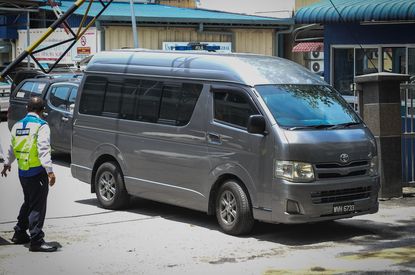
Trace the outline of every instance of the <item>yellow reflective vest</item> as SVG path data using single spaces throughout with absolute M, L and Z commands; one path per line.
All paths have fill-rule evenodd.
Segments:
M 12 136 L 12 147 L 16 158 L 18 163 L 18 168 L 23 171 L 27 171 L 32 168 L 36 168 L 41 166 L 41 162 L 38 156 L 37 143 L 38 138 L 38 134 L 40 127 L 47 123 L 45 121 L 35 116 L 27 115 L 25 118 L 18 122 L 14 125 L 11 132 Z

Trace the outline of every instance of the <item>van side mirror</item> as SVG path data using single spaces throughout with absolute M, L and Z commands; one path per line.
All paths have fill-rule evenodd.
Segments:
M 247 130 L 249 133 L 256 134 L 260 134 L 265 135 L 266 133 L 266 127 L 265 118 L 261 115 L 251 115 L 248 120 L 247 126 Z

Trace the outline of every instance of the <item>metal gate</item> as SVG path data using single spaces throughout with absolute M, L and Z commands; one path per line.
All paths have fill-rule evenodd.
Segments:
M 415 186 L 415 128 L 414 120 L 415 114 L 414 110 L 415 106 L 414 102 L 415 98 L 415 82 L 410 84 L 401 84 L 401 107 L 402 129 L 402 166 L 403 186 Z

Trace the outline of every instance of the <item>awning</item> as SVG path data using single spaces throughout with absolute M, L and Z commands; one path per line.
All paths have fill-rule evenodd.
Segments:
M 162 22 L 175 23 L 182 23 L 186 24 L 195 23 L 222 24 L 260 25 L 266 27 L 278 27 L 282 25 L 288 25 L 293 24 L 293 18 L 275 18 L 249 15 L 210 10 L 199 9 L 183 8 L 158 4 L 154 4 L 134 3 L 136 20 L 140 23 L 143 22 L 158 23 Z M 113 1 L 100 17 L 99 21 L 108 21 L 131 22 L 130 3 L 127 1 Z M 89 11 L 89 16 L 96 16 L 102 8 L 101 2 L 93 1 Z M 73 6 L 75 0 L 60 0 L 61 5 L 60 8 L 64 13 Z M 89 0 L 84 4 L 74 11 L 74 15 L 84 15 L 88 6 Z M 45 6 L 40 9 L 50 11 L 54 10 L 49 6 Z
M 347 23 L 356 22 L 390 21 L 404 21 L 415 20 L 415 0 L 337 0 L 325 1 L 323 0 L 311 5 L 299 9 L 295 15 L 295 22 L 298 24 L 309 24 L 314 23 L 327 24 L 349 22 Z
M 297 45 L 293 47 L 292 52 L 320 52 L 324 51 L 324 47 L 322 42 L 301 42 L 303 43 L 298 43 Z

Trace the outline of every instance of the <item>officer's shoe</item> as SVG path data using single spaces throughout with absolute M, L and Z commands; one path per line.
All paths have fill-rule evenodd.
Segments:
M 11 240 L 14 244 L 25 244 L 30 242 L 30 238 L 28 234 L 25 232 L 20 231 L 16 231 L 13 236 Z
M 36 245 L 30 245 L 29 250 L 29 251 L 34 252 L 54 252 L 58 249 L 57 248 L 56 246 L 52 246 L 44 242 L 45 243 L 43 243 Z

